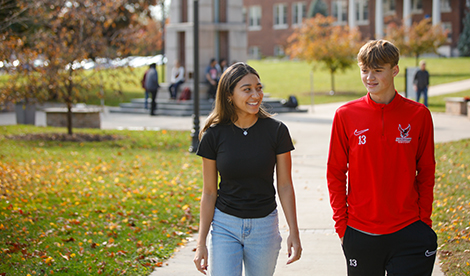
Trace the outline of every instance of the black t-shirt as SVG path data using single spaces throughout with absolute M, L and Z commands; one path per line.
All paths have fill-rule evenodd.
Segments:
M 223 125 L 215 125 L 208 128 L 203 136 L 196 154 L 207 159 L 215 160 L 220 177 L 216 207 L 223 212 L 241 218 L 260 218 L 266 216 L 276 209 L 274 181 L 274 170 L 276 162 L 276 155 L 288 152 L 294 149 L 290 135 L 287 128 L 283 123 L 271 118 L 260 119 L 246 131 L 249 133 L 245 136 L 242 129 L 233 124 Z

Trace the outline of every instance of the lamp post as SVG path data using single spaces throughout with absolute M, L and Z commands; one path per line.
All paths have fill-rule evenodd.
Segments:
M 165 20 L 166 22 L 165 15 L 165 1 L 162 1 L 161 3 L 162 21 L 161 23 L 162 27 L 162 68 L 162 75 L 162 83 L 165 82 L 165 64 L 164 60 L 165 56 Z
M 194 82 L 193 112 L 193 127 L 191 133 L 192 140 L 192 144 L 188 151 L 195 153 L 197 150 L 199 143 L 198 135 L 200 130 L 199 111 L 199 44 L 198 40 L 199 30 L 198 0 L 193 0 L 193 11 L 194 17 L 193 21 L 194 21 L 193 25 L 194 51 L 193 56 L 194 54 L 194 72 L 193 76 Z

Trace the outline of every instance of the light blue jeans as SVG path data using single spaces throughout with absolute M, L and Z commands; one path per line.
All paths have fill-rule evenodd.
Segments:
M 267 216 L 262 218 L 246 219 L 239 218 L 222 212 L 216 208 L 213 219 L 209 247 L 209 271 L 211 276 L 242 276 L 242 262 L 245 268 L 245 276 L 272 276 L 274 272 L 282 241 L 279 231 L 278 212 L 275 210 Z

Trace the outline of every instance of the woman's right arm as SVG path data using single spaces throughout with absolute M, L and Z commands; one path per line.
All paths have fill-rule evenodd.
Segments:
M 203 188 L 200 206 L 200 216 L 199 233 L 197 241 L 197 247 L 194 262 L 197 268 L 201 273 L 205 274 L 208 266 L 208 251 L 206 245 L 206 240 L 213 217 L 217 195 L 217 184 L 218 176 L 216 164 L 216 161 L 211 159 L 203 158 Z

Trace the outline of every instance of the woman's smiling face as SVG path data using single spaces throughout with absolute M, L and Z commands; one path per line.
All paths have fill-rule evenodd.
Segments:
M 256 115 L 259 111 L 260 106 L 264 95 L 262 89 L 262 85 L 259 79 L 256 75 L 252 74 L 247 74 L 237 83 L 233 91 L 233 95 L 230 97 L 236 109 L 237 114 L 239 117 L 249 115 Z

